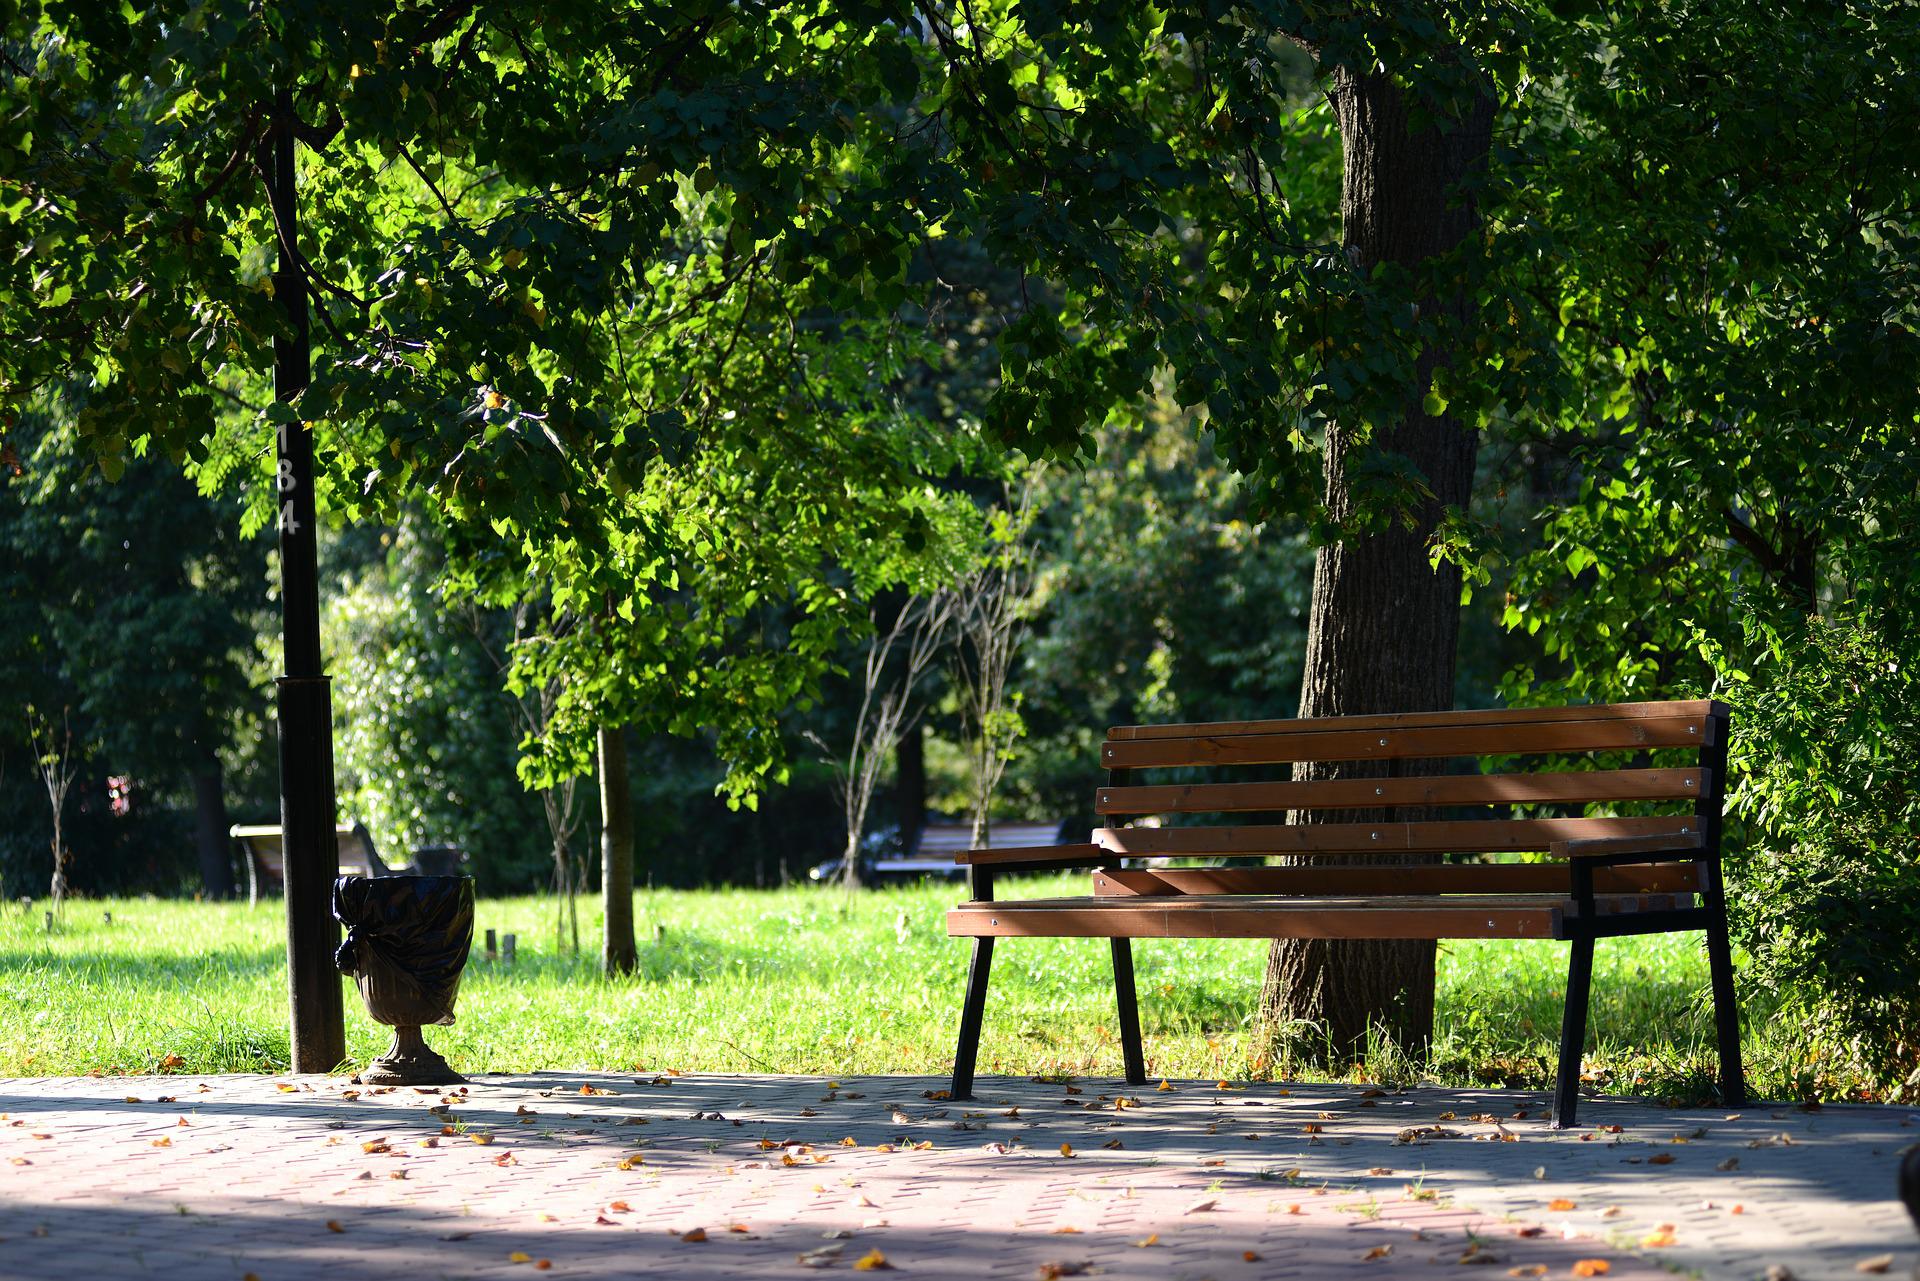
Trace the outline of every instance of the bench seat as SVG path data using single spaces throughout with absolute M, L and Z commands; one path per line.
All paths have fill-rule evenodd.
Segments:
M 1150 899 L 1079 897 L 962 904 L 947 913 L 950 937 L 1229 938 L 1349 938 L 1382 939 L 1501 938 L 1565 939 L 1565 920 L 1576 907 L 1568 897 L 1552 895 L 1445 895 L 1374 897 L 1280 896 L 1190 894 Z M 1692 909 L 1692 895 L 1645 894 L 1595 896 L 1597 914 Z

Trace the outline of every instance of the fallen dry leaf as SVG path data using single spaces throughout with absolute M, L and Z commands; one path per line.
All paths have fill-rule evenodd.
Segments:
M 1175 1089 L 1168 1080 L 1163 1079 L 1156 1088 L 1156 1092 L 1174 1092 Z
M 1390 1243 L 1371 1247 L 1362 1257 L 1364 1261 L 1372 1261 L 1386 1258 L 1391 1256 L 1393 1252 L 1393 1247 Z
M 344 1233 L 345 1229 L 337 1220 L 328 1220 L 325 1224 L 326 1229 L 330 1232 L 335 1233 Z
M 1040 1281 L 1057 1281 L 1058 1278 L 1084 1275 L 1092 1271 L 1092 1263 L 1082 1260 L 1075 1261 L 1048 1261 L 1039 1265 L 1038 1274 Z
M 1572 1266 L 1571 1274 L 1576 1277 L 1592 1277 L 1610 1274 L 1611 1266 L 1607 1260 L 1590 1258 L 1577 1260 Z
M 1660 1165 L 1671 1164 L 1675 1159 L 1672 1153 L 1657 1153 L 1647 1158 L 1647 1163 L 1650 1164 Z
M 830 1267 L 842 1254 L 845 1249 L 844 1245 L 834 1244 L 798 1254 L 798 1261 L 803 1267 L 822 1269 Z
M 1243 1251 L 1243 1260 L 1250 1263 L 1261 1261 L 1261 1256 L 1256 1252 L 1251 1250 Z
M 1660 1248 L 1670 1246 L 1676 1243 L 1677 1239 L 1674 1224 L 1660 1224 L 1653 1231 L 1641 1239 L 1641 1245 L 1650 1248 Z
M 1195 1201 L 1190 1204 L 1182 1211 L 1183 1215 L 1188 1215 L 1210 1211 L 1216 1208 L 1218 1204 L 1217 1198 L 1207 1197 Z
M 1548 1209 L 1555 1212 L 1570 1211 L 1577 1209 L 1577 1204 L 1572 1200 L 1565 1198 L 1557 1198 L 1549 1202 Z
M 151 1140 L 151 1146 L 158 1148 L 172 1147 L 172 1141 L 170 1137 L 166 1136 L 162 1136 Z
M 1894 1261 L 1894 1256 L 1890 1253 L 1875 1256 L 1856 1262 L 1854 1266 L 1857 1272 L 1868 1274 L 1874 1274 L 1887 1273 Z
M 893 1266 L 878 1248 L 873 1248 L 854 1263 L 854 1269 L 859 1271 L 892 1270 Z
M 1544 1276 L 1548 1270 L 1546 1265 L 1538 1264 L 1516 1266 L 1508 1269 L 1508 1275 L 1515 1277 L 1537 1277 Z
M 1070 1234 L 1079 1234 L 1083 1231 L 1079 1227 L 1071 1225 L 1064 1225 L 1051 1230 L 1051 1234 L 1059 1235 Z
M 1103 1149 L 1116 1150 L 1122 1149 L 1124 1145 L 1120 1139 L 1111 1139 L 1102 1144 Z
M 508 1256 L 508 1262 L 512 1264 L 523 1264 L 532 1262 L 532 1256 L 522 1251 L 513 1251 Z
M 1723 1171 L 1731 1171 L 1739 1169 L 1740 1159 L 1737 1157 L 1729 1157 L 1716 1164 L 1716 1170 Z
M 697 1227 L 680 1234 L 680 1238 L 683 1242 L 696 1243 L 707 1241 L 708 1237 L 704 1228 Z
M 1070 1144 L 1066 1143 L 1061 1143 L 1059 1150 L 1061 1156 L 1065 1158 L 1071 1158 L 1075 1156 Z
M 1136 1248 L 1146 1248 L 1158 1245 L 1159 1241 L 1159 1235 L 1155 1233 L 1131 1243 Z
M 490 1133 L 474 1133 L 469 1135 L 471 1142 L 480 1145 L 486 1145 L 491 1144 L 494 1140 L 494 1136 Z

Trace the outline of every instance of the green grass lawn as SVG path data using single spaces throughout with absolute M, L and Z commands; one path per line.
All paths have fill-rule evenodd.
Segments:
M 581 901 L 581 928 L 590 956 L 576 960 L 557 947 L 552 901 L 528 898 L 482 900 L 478 926 L 518 935 L 517 964 L 469 964 L 454 1025 L 429 1035 L 456 1065 L 479 1072 L 552 1068 L 940 1074 L 949 1070 L 968 945 L 944 935 L 942 913 L 960 894 L 954 886 L 931 884 L 854 894 L 829 889 L 662 891 L 638 895 L 641 973 L 613 982 L 596 974 L 597 902 Z M 251 907 L 151 900 L 73 901 L 49 935 L 39 905 L 0 908 L 0 1076 L 150 1071 L 173 1055 L 190 1072 L 272 1071 L 286 1068 L 284 937 L 278 899 Z M 1567 948 L 1555 943 L 1455 942 L 1441 945 L 1436 1046 L 1428 1065 L 1369 1064 L 1376 1076 L 1423 1074 L 1444 1082 L 1544 1085 L 1551 1076 Z M 1601 942 L 1587 1065 L 1609 1089 L 1692 1095 L 1712 1073 L 1712 1026 L 1699 1001 L 1706 967 L 1699 935 Z M 1120 1071 L 1107 949 L 1101 940 L 1012 940 L 998 948 L 981 1057 L 983 1073 L 1113 1075 Z M 1148 1067 L 1156 1075 L 1244 1078 L 1275 1073 L 1252 1067 L 1248 1030 L 1267 949 L 1260 941 L 1143 942 L 1135 948 Z M 1747 1055 L 1756 1088 L 1781 1093 L 1794 1078 L 1793 1036 L 1749 998 Z M 361 1064 L 386 1045 L 352 989 L 347 992 L 349 1054 Z

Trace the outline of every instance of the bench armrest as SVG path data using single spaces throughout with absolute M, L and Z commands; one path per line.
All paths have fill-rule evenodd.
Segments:
M 1022 870 L 1030 868 L 1097 866 L 1117 863 L 1123 857 L 1120 853 L 1092 843 L 1046 846 L 1012 847 L 965 850 L 955 854 L 955 864 L 1001 871 Z
M 1603 860 L 1607 862 L 1695 861 L 1705 849 L 1704 833 L 1696 832 L 1664 833 L 1641 836 L 1609 837 L 1553 842 L 1549 848 L 1554 857 L 1572 860 Z

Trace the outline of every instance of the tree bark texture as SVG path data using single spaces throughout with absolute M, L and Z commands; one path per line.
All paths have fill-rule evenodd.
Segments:
M 1386 449 L 1410 459 L 1432 489 L 1411 529 L 1397 522 L 1385 532 L 1353 535 L 1323 546 L 1317 552 L 1299 715 L 1305 717 L 1441 709 L 1452 707 L 1458 633 L 1460 577 L 1451 565 L 1431 568 L 1427 542 L 1446 505 L 1464 506 L 1470 498 L 1478 440 L 1471 427 L 1423 413 L 1416 391 L 1401 421 L 1361 442 L 1350 425 L 1330 424 L 1324 458 L 1325 498 L 1335 520 L 1346 521 L 1354 507 L 1347 469 L 1357 450 Z M 1411 132 L 1401 89 L 1387 76 L 1337 71 L 1332 98 L 1345 150 L 1342 210 L 1347 253 L 1361 271 L 1384 261 L 1410 267 L 1455 247 L 1478 226 L 1478 213 L 1456 187 L 1486 161 L 1493 103 L 1480 98 L 1464 116 Z M 1363 1055 L 1372 1029 L 1418 1058 L 1432 1034 L 1435 945 L 1429 941 L 1277 940 L 1271 948 L 1260 1013 L 1271 1044 L 1318 1061 L 1345 1062 Z M 1422 814 L 1406 808 L 1396 811 L 1325 811 L 1295 813 L 1296 822 L 1417 820 Z M 1296 766 L 1296 777 L 1318 779 L 1388 773 L 1389 763 L 1348 763 Z M 1421 389 L 1451 353 L 1431 348 L 1419 359 Z M 1421 308 L 1446 307 L 1456 323 L 1466 320 L 1467 299 L 1423 299 Z
M 205 897 L 215 901 L 233 898 L 235 889 L 232 866 L 229 816 L 225 801 L 223 772 L 218 757 L 210 753 L 201 770 L 195 773 L 193 780 L 196 815 L 196 841 Z
M 631 973 L 638 963 L 633 918 L 634 824 L 625 733 L 622 728 L 602 728 L 598 733 L 598 770 L 602 810 L 601 869 L 604 926 L 602 960 L 604 972 L 610 975 Z
M 910 855 L 916 847 L 925 819 L 927 785 L 925 763 L 923 726 L 916 722 L 906 730 L 896 749 L 896 792 L 897 818 L 904 852 Z

